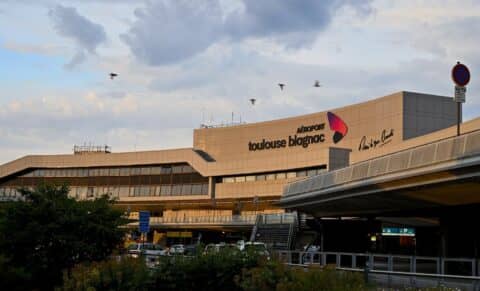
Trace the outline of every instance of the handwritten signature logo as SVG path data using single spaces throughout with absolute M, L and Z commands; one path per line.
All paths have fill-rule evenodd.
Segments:
M 394 136 L 394 129 L 391 129 L 388 131 L 384 129 L 381 134 L 382 135 L 378 138 L 371 138 L 367 142 L 367 137 L 363 136 L 360 142 L 358 149 L 360 151 L 367 150 L 378 147 L 381 147 L 387 144 L 392 141 L 392 137 Z

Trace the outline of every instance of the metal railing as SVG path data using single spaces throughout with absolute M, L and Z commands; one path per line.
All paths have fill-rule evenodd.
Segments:
M 284 213 L 264 214 L 258 214 L 258 219 L 257 224 L 287 224 L 296 223 L 296 219 L 297 213 L 295 212 L 293 213 Z
M 430 274 L 450 276 L 461 276 L 480 280 L 480 274 L 479 270 L 480 264 L 480 260 L 472 258 L 452 258 L 398 255 L 382 254 L 358 253 L 326 252 L 285 251 L 284 251 L 277 251 L 275 254 L 280 261 L 288 265 L 309 266 L 323 266 L 332 265 L 339 268 L 362 271 L 366 269 L 370 271 L 381 271 L 405 273 L 426 274 Z
M 175 217 L 150 217 L 150 225 L 178 224 L 201 224 L 224 225 L 255 225 L 256 215 L 229 215 L 231 216 L 222 215 L 220 216 L 189 216 L 181 217 L 183 216 Z
M 329 172 L 299 181 L 288 184 L 284 190 L 284 197 L 297 195 L 308 192 L 322 190 L 348 183 L 374 177 L 413 169 L 425 166 L 458 159 L 478 154 L 480 154 L 480 131 L 475 131 L 457 137 L 451 138 L 428 144 L 422 145 L 395 153 L 355 164 L 351 166 Z

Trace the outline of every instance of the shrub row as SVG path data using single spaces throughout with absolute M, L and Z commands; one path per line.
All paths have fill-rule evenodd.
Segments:
M 226 290 L 230 291 L 243 290 L 300 290 L 368 290 L 361 274 L 346 273 L 328 269 L 313 268 L 309 270 L 290 268 L 276 261 L 270 261 L 251 255 L 235 252 L 222 252 L 217 254 L 201 255 L 189 258 L 181 257 L 166 257 L 161 259 L 158 266 L 154 269 L 147 268 L 141 259 L 126 258 L 91 264 L 82 264 L 75 267 L 69 275 L 65 273 L 64 284 L 59 290 L 83 290 L 87 291 L 106 290 L 191 290 L 199 291 L 206 290 Z

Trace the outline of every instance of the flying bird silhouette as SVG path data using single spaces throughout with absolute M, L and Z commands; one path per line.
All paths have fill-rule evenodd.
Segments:
M 283 89 L 285 85 L 286 84 L 280 83 L 278 85 L 283 92 Z
M 113 73 L 108 74 L 110 75 L 110 79 L 113 80 L 116 76 L 117 78 L 118 74 L 111 72 Z
M 252 105 L 255 105 L 256 99 L 252 98 L 248 100 L 250 101 Z
M 316 80 L 313 86 L 316 87 L 321 87 L 320 82 L 317 80 Z

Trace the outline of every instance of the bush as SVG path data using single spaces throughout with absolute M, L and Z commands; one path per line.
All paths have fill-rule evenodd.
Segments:
M 245 254 L 238 251 L 232 251 L 226 250 L 218 253 L 202 255 L 198 255 L 192 258 L 178 257 L 167 257 L 160 261 L 160 263 L 154 275 L 155 287 L 161 290 L 226 290 L 233 291 L 242 289 L 235 283 L 235 277 L 242 272 L 242 269 L 248 269 L 257 266 L 259 258 L 255 256 Z
M 63 286 L 56 290 L 71 291 L 78 291 L 115 290 L 135 291 L 148 290 L 151 285 L 151 281 L 150 271 L 146 266 L 143 260 L 128 258 L 124 258 L 119 260 L 110 260 L 98 263 L 84 264 L 77 265 L 70 274 L 65 273 Z
M 313 268 L 307 269 L 289 267 L 279 262 L 265 260 L 260 257 L 235 251 L 221 251 L 223 252 L 191 257 L 176 256 L 170 257 L 162 257 L 157 268 L 153 270 L 147 268 L 143 258 L 133 259 L 112 260 L 107 262 L 79 265 L 73 269 L 70 276 L 65 273 L 64 284 L 60 290 L 70 291 L 77 290 L 85 291 L 104 290 L 191 290 L 200 291 L 204 290 L 253 291 L 267 291 L 276 290 L 280 291 L 295 290 L 329 291 L 350 290 L 370 290 L 364 283 L 362 274 L 337 271 L 333 269 L 325 269 Z
M 341 272 L 328 268 L 324 269 L 314 268 L 305 269 L 301 268 L 294 268 L 288 267 L 281 263 L 277 262 L 270 262 L 266 264 L 249 270 L 244 270 L 241 277 L 237 282 L 246 291 L 266 291 L 275 290 L 279 291 L 296 290 L 301 291 L 305 290 L 320 291 L 366 290 L 370 289 L 365 283 L 361 274 L 346 272 Z

